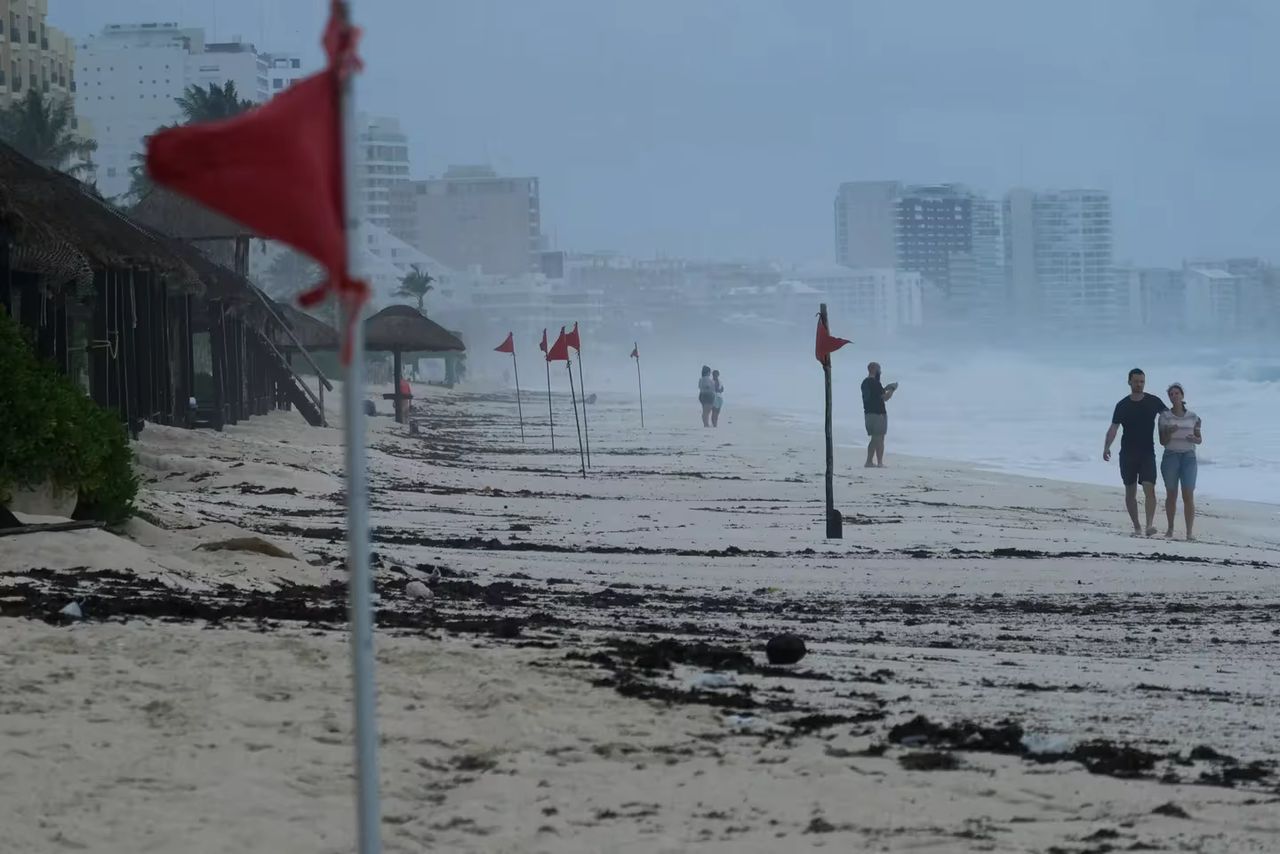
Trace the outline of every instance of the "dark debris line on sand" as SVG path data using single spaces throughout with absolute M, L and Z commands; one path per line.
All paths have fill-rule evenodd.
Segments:
M 772 729 L 763 738 L 801 737 L 852 724 L 863 725 L 887 718 L 884 699 L 850 692 L 842 710 L 816 709 L 777 689 L 794 680 L 891 683 L 896 675 L 887 668 L 870 676 L 855 673 L 842 680 L 822 672 L 760 663 L 761 652 L 712 641 L 614 635 L 604 637 L 593 652 L 576 640 L 565 659 L 602 670 L 593 683 L 633 698 L 782 716 L 783 735 Z M 74 621 L 60 611 L 69 601 L 77 601 L 87 622 L 150 619 L 215 627 L 237 624 L 268 632 L 288 623 L 326 630 L 343 626 L 347 619 L 347 589 L 343 580 L 315 586 L 285 584 L 273 592 L 249 591 L 226 584 L 206 592 L 180 591 L 126 572 L 34 569 L 0 586 L 0 617 L 37 619 L 60 626 Z M 583 615 L 599 611 L 603 625 L 616 629 L 616 610 L 662 600 L 679 615 L 672 602 L 695 609 L 698 598 L 659 589 L 587 591 L 572 582 L 534 584 L 505 580 L 482 585 L 444 569 L 435 585 L 432 608 L 410 600 L 403 589 L 410 576 L 402 567 L 388 567 L 383 573 L 402 578 L 381 583 L 377 623 L 380 629 L 424 633 L 444 631 L 511 640 L 536 632 L 528 643 L 552 649 L 584 629 Z M 1024 743 L 1024 727 L 1014 720 L 987 726 L 966 720 L 944 725 L 918 715 L 887 730 L 887 742 L 916 751 L 902 755 L 903 765 L 914 770 L 947 770 L 957 764 L 938 756 L 954 752 L 984 752 L 1016 756 L 1038 764 L 1074 762 L 1099 775 L 1230 787 L 1275 788 L 1277 767 L 1272 761 L 1243 761 L 1202 744 L 1186 752 L 1156 752 L 1103 739 L 1083 741 L 1062 752 L 1031 752 Z M 675 666 L 744 677 L 716 687 L 685 686 L 672 680 Z M 742 610 L 773 608 L 744 594 L 722 606 Z

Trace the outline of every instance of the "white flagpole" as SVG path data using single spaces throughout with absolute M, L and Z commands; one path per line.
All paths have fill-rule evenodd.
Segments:
M 347 479 L 348 555 L 357 781 L 358 854 L 381 854 L 381 845 L 373 637 L 372 580 L 369 563 L 370 553 L 365 417 L 363 408 L 364 372 L 364 334 L 361 308 L 343 304 L 344 327 L 351 333 L 350 362 L 346 367 L 343 398 Z M 340 125 L 343 156 L 344 202 L 349 267 L 353 267 L 358 243 L 359 215 L 355 202 L 360 186 L 355 163 L 357 136 L 353 73 L 342 78 L 340 96 Z M 352 0 L 339 0 L 335 10 L 345 24 L 351 24 Z

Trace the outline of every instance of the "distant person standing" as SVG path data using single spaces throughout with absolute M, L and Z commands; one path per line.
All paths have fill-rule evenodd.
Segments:
M 698 397 L 702 411 L 702 420 L 704 427 L 711 427 L 710 420 L 715 398 L 715 384 L 712 375 L 712 369 L 708 366 L 704 365 L 701 370 L 701 374 L 698 385 Z
M 883 461 L 885 436 L 887 432 L 887 415 L 886 402 L 891 399 L 897 388 L 897 382 L 884 386 L 881 382 L 881 368 L 878 362 L 870 362 L 868 366 L 868 376 L 863 380 L 861 387 L 866 431 L 869 437 L 865 467 L 884 467 Z
M 1140 368 L 1134 368 L 1129 372 L 1128 381 L 1131 391 L 1129 395 L 1119 401 L 1114 408 L 1111 426 L 1106 434 L 1103 461 L 1110 461 L 1112 444 L 1119 430 L 1123 427 L 1119 460 L 1120 471 L 1125 488 L 1125 504 L 1134 528 L 1133 536 L 1142 536 L 1143 530 L 1139 521 L 1136 492 L 1138 483 L 1142 484 L 1145 496 L 1146 536 L 1153 536 L 1157 531 L 1154 525 L 1156 506 L 1155 480 L 1156 468 L 1153 436 L 1156 418 L 1168 408 L 1158 396 L 1145 393 L 1145 374 Z
M 1193 526 L 1195 512 L 1194 497 L 1198 469 L 1196 448 L 1202 441 L 1200 417 L 1185 406 L 1185 394 L 1181 384 L 1176 382 L 1167 387 L 1170 409 L 1159 414 L 1157 425 L 1160 441 L 1164 448 L 1161 464 L 1161 473 L 1166 489 L 1166 510 L 1168 525 L 1166 537 L 1173 538 L 1179 487 L 1182 493 L 1187 541 L 1194 541 Z
M 714 369 L 712 373 L 714 395 L 711 416 L 711 423 L 713 427 L 718 427 L 718 422 L 721 410 L 723 406 L 723 396 L 724 388 L 720 380 L 720 372 Z

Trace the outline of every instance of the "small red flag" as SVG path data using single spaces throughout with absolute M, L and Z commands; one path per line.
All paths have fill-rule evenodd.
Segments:
M 815 350 L 817 360 L 824 365 L 828 364 L 829 355 L 850 342 L 846 339 L 831 336 L 820 315 L 817 324 Z
M 513 354 L 515 353 L 513 333 L 509 333 L 505 340 L 494 350 L 498 352 Z
M 546 359 L 548 362 L 557 361 L 569 361 L 569 357 L 568 336 L 565 331 L 564 327 L 561 328 L 560 334 L 555 342 L 547 353 Z
M 637 343 L 633 348 L 632 352 L 629 357 L 637 359 L 639 358 L 638 347 Z
M 540 351 L 546 353 L 548 348 L 547 331 L 544 327 L 544 329 L 539 347 Z
M 360 66 L 354 51 L 359 32 L 342 21 L 334 1 L 324 39 L 329 62 L 325 70 L 307 78 L 259 107 L 227 120 L 174 128 L 154 134 L 147 142 L 147 170 L 155 180 L 243 224 L 262 237 L 279 240 L 308 255 L 327 268 L 328 282 L 300 296 L 302 305 L 314 305 L 332 293 L 349 307 L 353 321 L 368 295 L 368 286 L 351 278 L 344 219 L 343 149 L 338 94 L 342 79 Z M 350 328 L 342 350 L 344 361 L 350 360 Z
M 571 347 L 580 353 L 581 345 L 578 327 L 578 323 L 576 321 L 571 332 L 569 332 L 566 338 L 567 347 Z

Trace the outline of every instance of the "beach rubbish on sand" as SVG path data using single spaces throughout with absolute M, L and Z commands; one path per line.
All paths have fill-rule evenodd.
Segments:
M 730 674 L 714 672 L 704 672 L 696 675 L 690 679 L 690 687 L 696 689 L 711 690 L 730 687 L 736 684 L 734 677 Z
M 797 663 L 806 655 L 807 650 L 803 639 L 796 635 L 788 633 L 783 633 L 770 638 L 766 646 L 766 655 L 770 664 L 777 665 L 788 665 Z
M 434 600 L 434 594 L 427 584 L 419 580 L 415 580 L 408 583 L 405 588 L 406 593 L 411 599 L 426 600 Z
M 1153 809 L 1151 813 L 1166 816 L 1187 819 L 1191 817 L 1185 809 L 1173 802 L 1168 802 Z
M 83 613 L 79 603 L 73 601 L 62 608 L 59 613 L 73 619 L 83 619 Z
M 1022 737 L 1021 742 L 1028 753 L 1035 754 L 1051 754 L 1066 753 L 1071 750 L 1072 744 L 1070 738 L 1061 735 L 1027 734 Z
M 736 730 L 744 732 L 786 731 L 786 728 L 750 714 L 730 714 L 725 717 L 726 724 Z
M 293 555 L 263 538 L 255 536 L 249 536 L 205 543 L 197 546 L 195 550 L 208 551 L 226 551 L 249 552 L 272 557 L 293 559 Z

